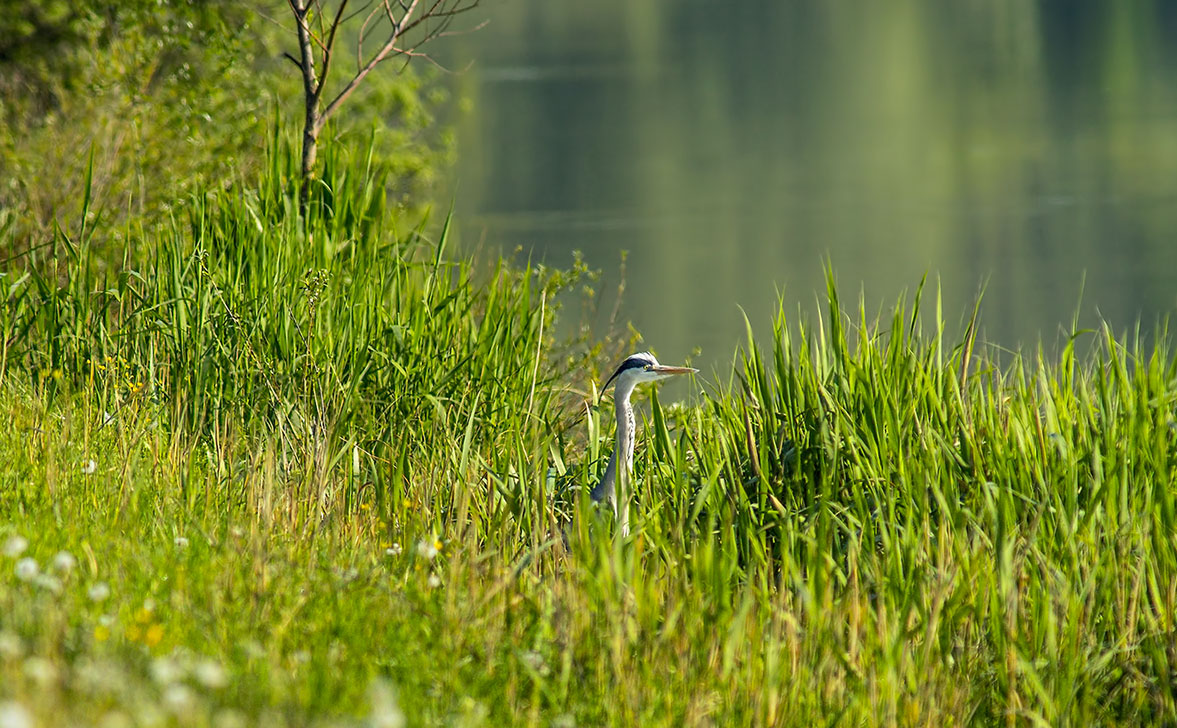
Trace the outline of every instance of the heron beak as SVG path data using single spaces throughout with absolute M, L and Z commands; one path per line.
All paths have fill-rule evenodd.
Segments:
M 667 366 L 659 365 L 652 368 L 652 371 L 659 374 L 666 375 L 676 375 L 689 374 L 698 372 L 698 369 L 687 367 Z

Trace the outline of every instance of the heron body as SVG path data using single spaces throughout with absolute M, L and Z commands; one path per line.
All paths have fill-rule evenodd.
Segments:
M 634 413 L 630 399 L 634 390 L 639 384 L 658 381 L 672 376 L 693 373 L 698 370 L 687 367 L 676 367 L 660 365 L 654 356 L 645 352 L 632 355 L 622 363 L 602 388 L 602 393 L 613 383 L 617 427 L 616 443 L 603 476 L 591 492 L 592 501 L 611 506 L 623 537 L 629 534 L 628 517 L 630 496 L 629 481 L 632 472 L 636 432 Z

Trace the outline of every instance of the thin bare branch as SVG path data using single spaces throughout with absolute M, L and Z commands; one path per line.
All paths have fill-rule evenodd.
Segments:
M 410 32 L 424 22 L 441 18 L 449 22 L 458 15 L 468 12 L 476 7 L 477 2 L 473 2 L 466 4 L 458 3 L 447 9 L 438 10 L 431 13 L 423 14 L 411 22 L 403 26 L 400 32 L 402 36 Z M 431 39 L 435 36 L 435 32 L 431 31 L 427 28 L 427 37 Z M 436 0 L 434 7 L 442 4 L 442 0 Z
M 315 8 L 315 19 L 318 24 L 319 31 L 318 34 L 320 38 L 325 37 L 325 29 L 323 24 L 325 15 L 323 9 L 321 0 L 312 0 Z
M 385 60 L 390 60 L 394 57 L 399 58 L 404 58 L 406 61 L 405 67 L 409 59 L 416 58 L 421 58 L 426 62 L 447 74 L 453 74 L 462 72 L 469 69 L 474 64 L 470 60 L 465 67 L 459 71 L 454 71 L 444 66 L 426 53 L 409 49 L 407 50 L 398 50 L 391 56 Z
M 369 1 L 359 6 L 343 19 L 343 23 L 346 24 L 356 17 L 370 9 L 368 8 L 377 0 L 367 0 Z
M 374 18 L 378 17 L 383 5 L 377 5 L 377 7 L 373 8 L 361 25 L 357 43 L 356 62 L 357 73 L 363 66 L 363 45 L 370 30 L 367 28 Z
M 348 0 L 341 0 L 340 4 L 329 29 L 326 46 L 324 51 L 320 77 L 322 79 L 317 86 L 313 100 L 317 107 L 321 99 L 330 67 L 337 33 L 341 23 L 343 14 L 348 4 Z
M 300 198 L 300 212 L 305 214 L 319 138 L 327 122 L 376 67 L 390 58 L 401 59 L 405 67 L 414 58 L 420 58 L 448 73 L 452 73 L 420 48 L 431 40 L 451 34 L 450 27 L 455 17 L 472 9 L 479 4 L 479 0 L 334 0 L 338 4 L 333 8 L 324 0 L 286 0 L 296 23 L 299 51 L 297 56 L 287 53 L 282 54 L 299 68 L 303 80 L 305 108 L 302 165 L 303 182 Z M 339 92 L 324 106 L 326 87 L 334 65 L 334 57 L 341 28 L 345 23 L 362 16 L 356 43 L 356 71 Z M 365 44 L 374 36 L 383 40 L 375 53 L 365 53 Z
M 306 23 L 310 37 L 313 43 L 321 49 L 325 51 L 325 46 L 322 39 L 323 35 L 322 17 L 323 17 L 322 9 L 320 0 L 307 0 L 307 4 L 304 7 L 304 21 L 313 4 L 314 14 L 314 21 L 318 23 L 320 32 L 316 33 L 310 27 L 310 22 Z
M 353 92 L 372 70 L 385 58 L 394 51 L 396 42 L 400 35 L 400 26 L 394 30 L 390 38 L 376 55 L 358 71 L 345 87 L 327 106 L 320 115 L 316 125 L 317 129 L 321 129 L 328 119 Z M 401 22 L 402 26 L 412 15 L 420 0 L 412 0 L 407 11 L 402 15 Z
M 455 17 L 472 9 L 477 5 L 477 0 L 473 0 L 464 4 L 461 0 L 452 0 L 452 5 L 447 5 L 451 0 L 435 0 L 428 8 L 407 24 L 402 23 L 396 38 L 390 37 L 387 43 L 392 43 L 392 50 L 380 58 L 374 58 L 372 62 L 379 63 L 396 58 L 405 60 L 406 66 L 409 59 L 419 57 L 445 72 L 454 73 L 427 54 L 417 50 L 421 47 L 436 38 L 467 33 L 485 26 L 487 21 L 480 23 L 472 29 L 459 31 L 450 31 L 449 29 Z M 399 43 L 410 31 L 421 26 L 422 35 L 409 46 L 404 46 Z M 384 0 L 384 5 L 388 6 L 388 0 Z M 401 0 L 397 0 L 398 4 L 403 4 Z M 430 25 L 431 20 L 437 24 Z
M 254 11 L 261 19 L 274 26 L 285 30 L 287 26 L 282 21 L 266 12 L 265 9 L 258 9 Z
M 459 30 L 442 32 L 437 34 L 435 37 L 448 37 L 468 35 L 469 34 L 483 29 L 489 25 L 490 21 L 489 20 L 485 20 L 472 27 Z

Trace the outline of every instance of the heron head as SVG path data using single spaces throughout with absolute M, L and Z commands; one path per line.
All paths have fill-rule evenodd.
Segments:
M 608 388 L 616 380 L 618 389 L 633 387 L 641 383 L 658 381 L 673 376 L 698 372 L 693 368 L 660 365 L 652 354 L 645 352 L 634 354 L 625 359 L 605 384 L 602 391 Z

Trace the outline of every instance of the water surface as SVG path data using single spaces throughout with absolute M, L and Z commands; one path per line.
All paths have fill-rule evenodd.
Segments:
M 863 295 L 870 310 L 885 310 L 926 273 L 943 285 L 945 318 L 959 322 L 984 284 L 982 321 L 987 339 L 1010 349 L 1056 339 L 1079 311 L 1081 326 L 1105 318 L 1121 331 L 1139 321 L 1149 327 L 1177 306 L 1177 3 L 1080 1 L 817 0 L 717 2 L 710 0 L 600 0 L 591 3 L 506 0 L 482 4 L 487 28 L 446 42 L 444 63 L 469 69 L 452 78 L 466 111 L 458 119 L 458 161 L 453 178 L 462 244 L 486 243 L 509 252 L 519 246 L 550 265 L 568 265 L 577 249 L 614 284 L 622 251 L 629 251 L 623 311 L 662 359 L 679 361 L 699 347 L 705 368 L 725 361 L 744 336 L 740 306 L 765 334 L 780 291 L 788 311 L 817 312 L 823 261 L 831 261 L 845 301 Z

